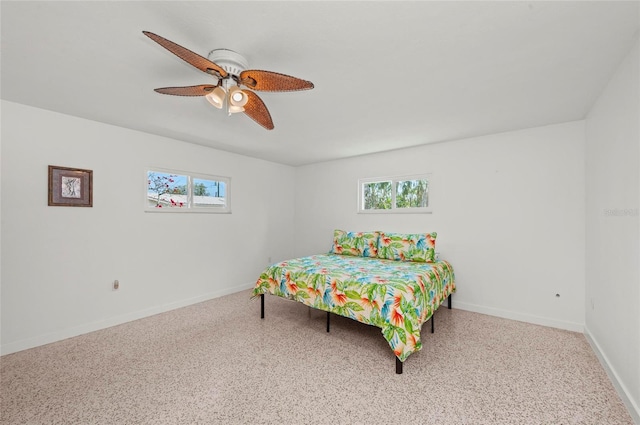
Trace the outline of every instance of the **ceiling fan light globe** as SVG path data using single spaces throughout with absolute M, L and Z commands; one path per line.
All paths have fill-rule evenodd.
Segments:
M 232 99 L 234 100 L 234 104 L 235 103 L 242 101 L 243 97 L 244 96 L 240 93 L 237 92 L 232 95 Z
M 246 93 L 242 91 L 239 87 L 235 86 L 229 88 L 229 101 L 232 106 L 239 107 L 243 107 L 248 101 L 248 97 Z
M 224 88 L 218 86 L 210 93 L 204 97 L 215 107 L 219 109 L 222 109 L 226 95 Z
M 241 106 L 229 105 L 228 110 L 228 111 L 230 114 L 234 113 L 238 113 L 246 111 L 245 110 L 243 106 Z

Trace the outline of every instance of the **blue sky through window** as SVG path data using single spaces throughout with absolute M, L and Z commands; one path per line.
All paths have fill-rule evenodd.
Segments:
M 202 184 L 205 188 L 207 196 L 221 197 L 225 197 L 226 190 L 226 186 L 224 182 L 221 182 L 213 180 L 202 179 L 194 178 L 193 182 L 195 186 Z

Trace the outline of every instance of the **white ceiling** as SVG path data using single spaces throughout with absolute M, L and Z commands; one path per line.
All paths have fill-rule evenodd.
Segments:
M 418 2 L 390 1 L 314 2 L 228 1 L 208 2 L 170 1 L 150 2 L 88 1 L 78 2 L 1 2 L 1 99 L 286 164 L 299 165 L 393 149 L 582 119 L 637 38 L 640 18 L 639 1 L 621 2 Z M 314 82 L 314 90 L 291 93 L 258 93 L 271 112 L 276 128 L 268 132 L 243 114 L 230 116 L 210 106 L 204 98 L 168 96 L 153 92 L 158 87 L 215 83 L 215 79 L 180 60 L 142 34 L 143 29 L 154 32 L 206 57 L 213 48 L 230 48 L 248 58 L 250 68 L 281 72 Z

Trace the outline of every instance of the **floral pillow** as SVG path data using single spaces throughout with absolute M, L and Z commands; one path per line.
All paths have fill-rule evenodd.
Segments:
M 420 234 L 408 234 L 381 232 L 380 235 L 378 250 L 378 258 L 387 259 L 398 261 L 431 262 L 435 262 L 435 243 L 437 235 L 436 232 Z
M 362 257 L 378 257 L 378 252 L 379 240 L 380 232 L 376 231 L 371 232 L 362 232 L 362 242 L 363 250 Z
M 372 232 L 349 232 L 337 229 L 334 232 L 333 244 L 330 252 L 334 254 L 359 256 L 368 257 L 377 257 L 378 251 L 378 239 L 380 233 L 376 231 Z

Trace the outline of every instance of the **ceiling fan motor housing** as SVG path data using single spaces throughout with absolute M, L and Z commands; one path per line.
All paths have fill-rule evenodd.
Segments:
M 208 59 L 221 67 L 230 74 L 237 76 L 244 70 L 248 69 L 248 61 L 241 55 L 233 50 L 220 48 L 222 49 L 213 49 L 208 55 Z

